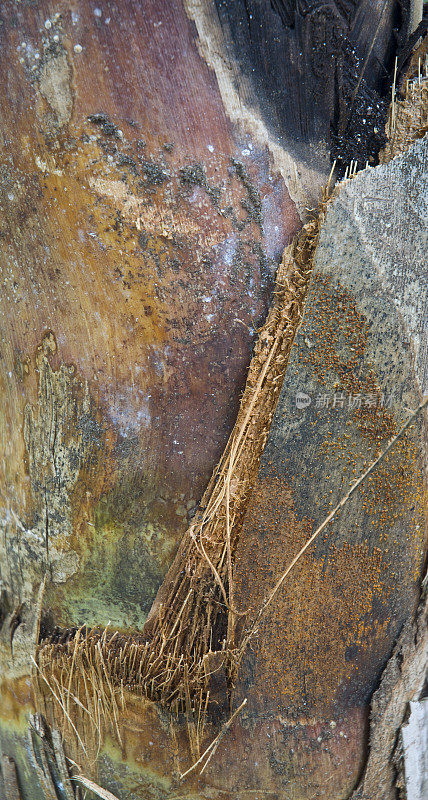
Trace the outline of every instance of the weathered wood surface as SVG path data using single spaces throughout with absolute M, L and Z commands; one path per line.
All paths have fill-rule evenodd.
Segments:
M 236 575 L 241 610 L 256 609 L 306 539 L 346 492 L 349 485 L 375 459 L 427 392 L 426 364 L 427 321 L 426 266 L 427 238 L 426 216 L 428 143 L 426 138 L 387 165 L 363 172 L 345 184 L 330 208 L 322 230 L 304 316 L 263 457 L 259 477 L 248 508 L 238 548 Z M 348 797 L 365 762 L 368 703 L 402 625 L 411 618 L 417 602 L 426 545 L 426 427 L 420 417 L 343 509 L 324 535 L 297 565 L 259 625 L 259 633 L 243 665 L 235 702 L 248 695 L 245 752 L 259 762 L 252 778 L 260 788 L 280 784 L 285 795 L 292 788 L 299 797 L 321 797 L 329 785 L 328 797 Z
M 61 2 L 52 14 L 49 4 L 3 3 L 1 92 L 2 177 L 1 258 L 2 272 L 1 331 L 2 564 L 3 596 L 2 660 L 15 675 L 28 669 L 29 643 L 34 642 L 44 578 L 44 603 L 59 624 L 107 624 L 141 627 L 157 588 L 223 448 L 233 422 L 254 339 L 271 297 L 275 270 L 285 244 L 301 224 L 296 208 L 263 143 L 233 125 L 226 115 L 215 77 L 198 53 L 195 30 L 181 3 L 103 3 L 102 9 L 85 2 L 76 7 Z
M 394 52 L 406 39 L 409 11 L 406 3 L 398 4 L 392 0 L 347 0 L 343 2 L 326 2 L 317 0 L 185 0 L 195 22 L 207 57 L 216 71 L 226 104 L 233 106 L 233 97 L 239 97 L 239 110 L 256 124 L 261 116 L 273 140 L 281 142 L 286 150 L 303 163 L 298 180 L 305 182 L 308 163 L 316 174 L 330 152 L 336 160 L 340 176 L 352 158 L 362 165 L 374 163 L 384 136 L 384 120 L 389 102 L 389 75 L 394 58 Z
M 0 745 L 5 758 L 3 776 L 13 786 L 13 755 L 23 800 L 39 800 L 57 791 L 41 768 L 27 718 L 33 702 L 28 675 L 41 621 L 43 634 L 54 624 L 107 624 L 121 629 L 139 629 L 232 428 L 256 332 L 270 303 L 275 267 L 329 172 L 328 137 L 336 74 L 311 71 L 307 138 L 303 114 L 296 129 L 287 114 L 274 122 L 281 96 L 256 69 L 249 78 L 256 37 L 243 58 L 230 50 L 229 34 L 243 9 L 200 2 L 61 2 L 3 3 L 1 11 L 1 177 L 0 261 L 2 282 L 0 372 L 1 531 L 0 544 Z M 423 544 L 413 534 L 409 496 L 420 496 L 420 443 L 415 432 L 406 443 L 403 471 L 383 470 L 400 500 L 381 482 L 367 489 L 373 513 L 356 500 L 349 508 L 353 533 L 341 523 L 300 565 L 309 583 L 296 573 L 260 630 L 257 665 L 250 650 L 240 673 L 233 702 L 248 694 L 248 712 L 228 733 L 203 776 L 180 782 L 177 775 L 191 764 L 185 727 L 170 730 L 168 714 L 132 695 L 120 723 L 122 745 L 107 740 L 98 759 L 98 781 L 120 797 L 287 797 L 347 797 L 363 764 L 368 699 L 397 633 L 416 602 Z M 334 320 L 347 313 L 361 363 L 374 356 L 376 393 L 396 383 L 392 408 L 361 419 L 347 440 L 351 469 L 358 470 L 417 401 L 419 390 L 414 371 L 425 364 L 420 312 L 411 308 L 420 272 L 405 272 L 418 247 L 423 193 L 402 195 L 427 167 L 421 146 L 410 169 L 389 166 L 365 173 L 348 186 L 330 214 L 336 225 L 351 226 L 330 255 L 327 227 L 318 270 L 342 281 L 352 294 L 332 297 Z M 316 417 L 297 434 L 294 426 L 314 409 L 296 411 L 285 387 L 255 497 L 248 511 L 236 577 L 243 609 L 260 599 L 291 549 L 329 507 L 342 482 L 329 431 L 340 417 L 341 435 L 348 435 L 346 410 Z M 367 30 L 379 20 L 381 5 L 361 4 L 345 18 L 361 45 L 357 66 L 364 60 Z M 394 214 L 369 206 L 384 180 L 399 192 Z M 319 7 L 299 16 L 299 37 L 308 24 L 307 48 L 311 48 Z M 386 21 L 375 56 L 387 65 L 391 30 Z M 329 323 L 325 330 L 352 366 L 356 365 Z M 331 27 L 329 10 L 321 15 L 329 31 L 343 30 L 343 12 Z M 304 387 L 322 385 L 319 360 Z M 299 337 L 296 358 L 318 352 Z M 290 107 L 307 95 L 290 81 Z M 368 204 L 359 206 L 358 182 L 369 185 Z M 279 62 L 275 30 L 268 27 L 273 59 Z M 303 365 L 289 374 L 300 392 Z M 253 551 L 260 560 L 262 581 L 255 580 Z M 249 13 L 271 14 L 271 6 L 259 4 Z M 212 723 L 205 732 L 207 744 L 219 730 Z M 280 642 L 273 642 L 269 625 L 278 627 Z M 317 80 L 323 101 L 312 104 Z M 373 301 L 362 272 L 378 294 Z M 331 369 L 344 366 L 331 354 Z M 383 439 L 374 441 L 379 420 Z M 290 42 L 292 27 L 280 33 Z M 394 530 L 388 522 L 397 510 Z
M 260 625 L 235 684 L 234 707 L 246 696 L 249 702 L 201 777 L 192 776 L 183 784 L 176 776 L 189 765 L 185 729 L 178 726 L 174 739 L 163 715 L 154 705 L 129 696 L 126 715 L 119 721 L 123 750 L 105 746 L 98 760 L 98 781 L 118 795 L 132 787 L 132 797 L 154 792 L 161 796 L 244 797 L 255 794 L 278 796 L 348 798 L 366 761 L 368 703 L 402 625 L 406 628 L 393 661 L 389 662 L 373 707 L 372 753 L 361 789 L 355 796 L 368 800 L 394 797 L 395 770 L 385 759 L 395 747 L 395 731 L 404 720 L 407 702 L 422 690 L 426 665 L 426 611 L 420 619 L 418 636 L 412 629 L 411 619 L 417 600 L 425 543 L 426 509 L 423 498 L 423 426 L 420 417 L 341 513 L 324 538 L 302 558 Z M 362 173 L 344 185 L 329 210 L 322 233 L 305 317 L 300 331 L 241 536 L 236 569 L 237 598 L 245 610 L 258 605 L 312 529 L 322 520 L 353 479 L 375 458 L 421 398 L 423 380 L 414 317 L 408 310 L 422 298 L 420 249 L 426 234 L 423 224 L 425 188 L 421 191 L 421 176 L 426 175 L 427 145 L 426 138 L 389 164 Z M 402 218 L 410 197 L 418 202 L 404 256 L 390 245 L 397 240 L 379 234 Z M 387 184 L 397 203 L 392 210 L 380 204 L 385 224 L 376 230 L 371 206 Z M 390 281 L 392 263 L 395 274 L 406 264 L 401 280 Z M 208 725 L 207 743 L 216 731 Z
M 196 29 L 181 2 L 61 3 L 2 3 L 0 70 L 1 185 L 0 252 L 1 279 L 0 426 L 1 477 L 0 598 L 0 680 L 4 682 L 0 705 L 2 746 L 7 757 L 14 753 L 27 797 L 36 798 L 38 780 L 26 758 L 25 738 L 17 749 L 9 742 L 10 724 L 22 731 L 28 727 L 23 710 L 32 707 L 29 673 L 37 639 L 43 602 L 42 634 L 52 622 L 68 626 L 80 623 L 140 627 L 232 428 L 256 333 L 270 302 L 275 272 L 286 243 L 301 225 L 299 211 L 263 140 L 228 117 L 215 75 L 199 53 Z M 308 204 L 301 192 L 299 209 Z
M 423 740 L 424 732 L 423 727 L 421 733 L 421 741 L 408 741 L 404 745 L 406 722 L 413 704 L 425 708 L 426 679 L 428 671 L 428 598 L 425 578 L 424 582 L 425 586 L 415 619 L 410 619 L 404 626 L 381 678 L 380 685 L 372 697 L 370 712 L 369 753 L 362 779 L 352 796 L 352 800 L 369 800 L 374 797 L 384 800 L 395 798 L 398 789 L 404 789 L 411 771 L 411 784 L 414 790 L 421 790 L 424 798 L 424 785 L 427 776 L 423 766 L 426 753 L 426 744 Z M 416 732 L 413 724 L 410 732 Z
M 410 714 L 408 722 L 402 729 L 401 734 L 402 738 L 405 778 L 405 784 L 407 800 L 421 800 L 428 795 L 428 697 L 424 699 L 410 703 Z

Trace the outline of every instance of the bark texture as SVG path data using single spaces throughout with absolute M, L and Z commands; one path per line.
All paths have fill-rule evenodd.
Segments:
M 253 631 L 251 626 L 277 578 L 354 479 L 376 458 L 427 390 L 426 299 L 422 269 L 426 250 L 427 146 L 424 134 L 426 83 L 420 76 L 390 122 L 389 135 L 401 131 L 400 147 L 385 150 L 383 164 L 343 183 L 323 223 L 302 324 L 293 346 L 277 408 L 273 414 L 306 289 L 307 273 L 294 298 L 278 266 L 312 263 L 305 249 L 305 233 L 287 250 L 329 177 L 331 153 L 339 147 L 343 164 L 377 157 L 387 110 L 384 80 L 407 16 L 393 3 L 303 4 L 134 0 L 93 2 L 23 3 L 6 0 L 1 9 L 0 211 L 1 323 L 0 362 L 0 702 L 1 796 L 9 800 L 70 800 L 81 791 L 69 779 L 73 758 L 89 779 L 121 798 L 338 798 L 356 797 L 391 800 L 403 775 L 395 737 L 406 716 L 407 703 L 421 696 L 426 665 L 426 615 L 418 597 L 426 547 L 426 420 L 421 413 L 312 549 L 302 557 Z M 204 627 L 204 688 L 200 695 L 185 674 L 179 707 L 135 680 L 140 646 L 148 652 L 161 602 L 151 605 L 181 543 L 173 578 L 189 582 L 197 598 L 179 639 L 158 642 L 166 674 L 174 658 L 187 671 L 179 649 Z M 217 504 L 220 558 L 200 576 L 195 567 L 204 489 L 214 485 L 237 441 L 241 464 L 250 464 L 251 482 L 238 472 Z M 39 641 L 50 642 L 52 659 L 33 666 Z M 89 641 L 83 673 L 77 676 L 78 644 Z M 175 610 L 170 573 L 159 594 Z M 250 364 L 244 400 L 258 416 L 237 413 Z M 225 447 L 236 419 L 246 435 Z M 373 705 L 368 759 L 368 719 L 371 696 L 381 680 Z M 60 674 L 53 669 L 59 651 L 67 656 Z M 262 376 L 257 407 L 250 404 Z

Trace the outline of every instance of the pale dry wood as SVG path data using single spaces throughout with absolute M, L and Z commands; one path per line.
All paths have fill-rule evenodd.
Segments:
M 108 790 L 101 787 L 93 781 L 89 779 L 82 775 L 71 776 L 71 780 L 80 784 L 90 791 L 102 800 L 119 800 L 116 796 Z

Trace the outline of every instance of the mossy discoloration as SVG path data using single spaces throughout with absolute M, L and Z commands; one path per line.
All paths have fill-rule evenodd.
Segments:
M 200 186 L 204 189 L 214 205 L 218 206 L 220 198 L 222 193 L 220 188 L 210 185 L 207 178 L 206 170 L 201 163 L 198 162 L 193 164 L 182 167 L 179 172 L 181 183 L 185 186 L 191 187 L 194 186 Z
M 11 507 L 3 520 L 4 533 L 1 546 L 1 576 L 8 598 L 8 610 L 0 633 L 2 649 L 13 648 L 13 659 L 10 663 L 11 675 L 18 676 L 29 669 L 30 658 L 36 643 L 41 603 L 47 583 L 62 584 L 78 571 L 80 556 L 74 548 L 73 494 L 82 470 L 95 463 L 103 445 L 103 428 L 99 421 L 95 426 L 88 422 L 97 415 L 86 384 L 75 377 L 74 366 L 61 365 L 56 370 L 50 365 L 57 348 L 54 334 L 47 331 L 36 354 L 36 369 L 38 376 L 38 395 L 36 407 L 29 404 L 25 407 L 23 426 L 31 498 L 25 521 L 20 519 Z M 8 632 L 15 616 L 16 620 L 8 640 Z M 17 617 L 18 603 L 21 611 Z M 5 662 L 9 661 L 3 651 Z
M 247 192 L 248 197 L 240 201 L 243 207 L 247 212 L 250 218 L 254 219 L 261 228 L 263 224 L 263 220 L 262 207 L 260 193 L 257 188 L 251 180 L 243 164 L 239 161 L 235 159 L 232 159 L 232 163 L 237 175 L 241 181 Z
M 15 676 L 27 673 L 37 638 L 41 606 L 52 610 L 56 621 L 65 624 L 79 624 L 96 621 L 106 625 L 109 621 L 119 627 L 142 626 L 153 598 L 172 553 L 173 540 L 165 536 L 165 515 L 157 512 L 158 502 L 156 484 L 152 479 L 140 475 L 138 482 L 121 482 L 117 477 L 136 456 L 137 442 L 126 444 L 118 431 L 112 432 L 111 423 L 95 404 L 87 383 L 78 376 L 74 367 L 60 363 L 54 333 L 47 331 L 36 353 L 35 360 L 38 388 L 37 403 L 25 406 L 23 429 L 30 491 L 27 513 L 21 519 L 11 507 L 2 516 L 3 535 L 0 543 L 2 594 L 0 634 L 1 654 Z M 146 505 L 140 503 L 144 493 L 147 499 Z M 9 675 L 9 668 L 3 670 L 3 675 Z M 185 518 L 190 508 L 186 502 Z M 13 651 L 13 660 L 7 655 Z M 183 524 L 181 516 L 175 518 Z
M 94 125 L 99 126 L 101 131 L 104 136 L 111 137 L 117 139 L 121 139 L 120 130 L 117 125 L 113 123 L 110 119 L 106 113 L 100 112 L 88 116 L 88 121 Z

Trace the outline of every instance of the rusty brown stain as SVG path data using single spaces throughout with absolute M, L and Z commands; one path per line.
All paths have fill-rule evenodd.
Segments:
M 328 377 L 333 375 L 336 379 L 335 386 L 338 392 L 345 392 L 349 396 L 368 395 L 371 399 L 371 404 L 367 406 L 361 401 L 361 408 L 356 407 L 354 417 L 362 436 L 366 436 L 379 445 L 382 441 L 387 440 L 396 432 L 392 414 L 382 402 L 385 398 L 376 377 L 374 365 L 364 362 L 367 345 L 368 321 L 364 313 L 357 308 L 357 303 L 351 292 L 329 276 L 315 273 L 312 280 L 312 290 L 305 313 L 305 334 L 311 345 L 305 352 L 299 352 L 299 363 L 309 367 L 321 386 L 325 385 Z
M 424 550 L 426 502 L 418 433 L 405 434 L 359 490 L 357 503 L 361 514 L 338 538 L 335 522 L 316 548 L 304 556 L 281 591 L 275 610 L 270 611 L 261 626 L 252 678 L 255 707 L 280 709 L 291 703 L 297 714 L 313 709 L 322 715 L 336 714 L 348 697 L 363 704 L 368 690 L 388 652 L 395 627 L 393 586 L 400 584 L 400 594 L 412 597 Z M 370 396 L 373 402 L 349 412 L 349 433 L 336 434 L 333 412 L 315 411 L 311 425 L 328 425 L 319 436 L 316 457 L 341 475 L 342 493 L 361 471 L 361 462 L 373 461 L 398 428 L 394 412 L 383 404 L 382 390 L 374 366 L 366 361 L 368 322 L 350 291 L 329 276 L 313 274 L 302 328 L 307 346 L 298 349 L 297 364 L 307 367 L 316 380 L 320 392 L 329 384 L 347 396 Z M 237 566 L 238 595 L 242 592 L 242 611 L 249 602 L 254 610 L 313 530 L 313 521 L 296 517 L 293 492 L 270 461 L 265 462 L 246 514 L 242 544 L 238 547 Z M 327 486 L 330 475 L 325 475 L 326 496 L 319 498 L 328 512 L 335 503 L 329 499 Z M 410 526 L 408 534 L 398 534 L 393 527 L 397 520 Z M 315 471 L 307 473 L 307 481 L 315 481 Z M 404 555 L 402 535 L 406 540 Z
M 313 797 L 325 790 L 329 776 L 334 774 L 334 796 L 347 796 L 355 784 L 364 758 L 364 726 L 370 695 L 391 652 L 392 643 L 415 605 L 426 544 L 426 497 L 421 450 L 422 435 L 420 418 L 398 441 L 317 543 L 300 559 L 260 624 L 237 678 L 235 704 L 248 695 L 247 730 L 257 732 L 264 714 L 270 737 L 281 727 L 279 719 L 289 724 L 281 735 L 281 774 L 291 780 L 299 797 Z M 244 519 L 236 565 L 236 597 L 240 599 L 240 609 L 249 615 L 241 624 L 248 629 L 256 612 L 292 559 L 354 481 L 379 454 L 402 425 L 402 407 L 390 405 L 385 393 L 392 376 L 389 370 L 391 347 L 384 353 L 376 335 L 389 308 L 369 306 L 360 287 L 359 298 L 333 275 L 314 272 L 298 341 L 256 485 Z M 411 404 L 417 402 L 413 393 L 411 359 L 396 327 L 398 364 L 408 357 L 408 372 L 402 367 Z M 313 395 L 309 412 L 296 411 L 293 393 L 305 385 Z M 275 762 L 268 742 L 259 770 L 269 776 Z M 344 397 L 344 413 L 332 407 L 332 393 Z M 297 751 L 305 764 L 305 775 L 292 766 Z M 327 730 L 332 721 L 335 733 L 319 738 L 319 728 Z M 330 395 L 330 406 L 321 406 L 324 392 Z M 380 366 L 374 361 L 373 341 L 378 348 Z M 348 397 L 362 401 L 348 408 Z M 342 748 L 336 734 L 342 730 Z
M 334 717 L 343 699 L 351 693 L 364 700 L 364 684 L 373 672 L 372 659 L 383 661 L 389 650 L 388 634 L 391 625 L 389 602 L 392 593 L 391 582 L 394 578 L 395 560 L 383 547 L 373 547 L 364 542 L 345 541 L 341 546 L 329 532 L 323 536 L 322 553 L 309 553 L 304 556 L 277 598 L 276 607 L 260 625 L 260 634 L 254 644 L 254 671 L 252 679 L 256 708 L 258 687 L 263 686 L 262 710 L 268 697 L 269 707 L 278 711 L 289 708 L 293 716 L 313 713 Z M 246 524 L 245 557 L 237 567 L 239 578 L 237 590 L 242 598 L 240 610 L 246 611 L 251 619 L 269 589 L 312 532 L 312 520 L 296 518 L 291 492 L 274 473 L 265 476 L 247 511 Z M 414 552 L 409 560 L 412 565 L 421 551 L 417 543 L 413 543 Z

